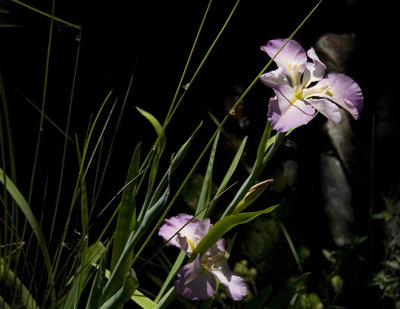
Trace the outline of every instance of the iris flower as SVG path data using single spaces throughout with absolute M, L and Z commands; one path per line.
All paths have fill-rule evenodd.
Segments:
M 177 278 L 174 283 L 174 287 L 176 292 L 186 298 L 191 300 L 206 299 L 211 297 L 215 292 L 217 285 L 217 280 L 226 287 L 227 294 L 234 300 L 240 300 L 247 294 L 247 288 L 244 279 L 232 272 L 229 268 L 226 258 L 225 243 L 222 238 L 202 254 L 199 254 L 192 262 L 185 265 L 178 271 Z M 193 251 L 212 226 L 208 218 L 201 221 L 190 215 L 185 214 L 181 214 L 166 220 L 165 224 L 159 228 L 159 235 L 176 247 L 185 251 L 189 257 Z
M 262 82 L 273 89 L 275 96 L 269 100 L 268 120 L 274 130 L 285 132 L 295 127 L 306 124 L 311 120 L 316 110 L 336 124 L 340 122 L 341 116 L 338 105 L 344 108 L 357 120 L 363 106 L 363 96 L 360 88 L 351 78 L 344 74 L 338 73 L 325 74 L 326 67 L 317 56 L 315 51 L 312 47 L 306 52 L 298 42 L 291 40 L 287 44 L 274 59 L 278 69 L 259 76 Z M 260 48 L 273 58 L 288 39 L 276 39 L 269 42 Z

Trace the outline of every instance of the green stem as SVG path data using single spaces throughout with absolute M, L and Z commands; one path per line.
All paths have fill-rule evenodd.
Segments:
M 74 24 L 58 17 L 54 16 L 54 12 L 53 9 L 51 14 L 49 14 L 44 12 L 32 6 L 22 2 L 18 0 L 11 0 L 11 1 L 27 8 L 35 12 L 45 16 L 49 18 L 53 21 L 56 21 L 64 24 L 69 26 L 80 30 L 81 28 L 81 26 Z

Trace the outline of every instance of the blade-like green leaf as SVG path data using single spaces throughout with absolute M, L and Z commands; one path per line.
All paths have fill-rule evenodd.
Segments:
M 34 215 L 27 202 L 21 193 L 15 185 L 8 176 L 4 174 L 3 170 L 0 167 L 0 181 L 6 188 L 8 192 L 14 200 L 25 216 L 31 227 L 36 237 L 44 259 L 44 263 L 46 268 L 49 275 L 51 274 L 51 262 L 47 246 L 43 235 L 39 225 Z
M 209 160 L 201 191 L 195 213 L 198 214 L 198 219 L 201 220 L 204 218 L 206 212 L 204 211 L 203 211 L 205 206 L 209 203 L 211 195 L 212 179 L 213 169 L 218 141 L 219 141 L 220 131 L 219 131 L 214 141 Z
M 217 191 L 216 196 L 218 196 L 226 187 L 233 174 L 236 169 L 239 162 L 242 156 L 248 137 L 246 136 L 242 141 L 240 146 L 237 152 L 236 153 L 234 158 L 222 181 L 220 186 Z
M 150 122 L 156 131 L 160 139 L 159 146 L 160 144 L 161 153 L 164 148 L 165 148 L 166 140 L 164 131 L 162 126 L 156 118 L 152 115 L 146 111 L 138 107 L 136 107 L 139 112 Z
M 121 288 L 101 306 L 100 309 L 113 309 L 117 308 L 122 305 L 131 298 L 132 295 L 139 285 L 135 274 L 131 268 L 130 270 L 125 276 L 124 282 Z
M 34 298 L 28 289 L 9 267 L 4 259 L 0 258 L 0 283 L 5 284 L 5 288 L 10 288 L 13 289 L 12 293 L 18 294 L 13 296 L 18 302 L 20 306 L 29 309 L 40 309 L 36 302 Z M 2 298 L 0 294 L 0 308 L 11 308 Z M 8 287 L 6 282 L 9 282 L 10 286 Z
M 107 274 L 106 263 L 107 265 L 107 254 L 109 246 L 107 246 L 103 253 L 104 253 L 102 257 L 101 258 L 95 277 L 93 281 L 91 289 L 86 306 L 86 309 L 97 309 L 100 307 L 102 299 L 102 293 L 105 282 L 105 281 Z M 98 266 L 94 263 L 91 263 L 91 266 Z
M 4 300 L 0 294 L 0 305 L 2 309 L 12 309 Z
M 157 304 L 138 290 L 136 289 L 131 297 L 132 302 L 133 301 L 141 307 L 141 308 L 146 309 L 152 309 L 156 308 Z M 110 271 L 106 269 L 105 268 L 105 272 L 103 276 L 104 277 L 108 279 L 110 278 Z M 90 308 L 86 307 L 86 309 L 95 309 L 99 308 L 99 306 L 97 307 L 92 307 Z
M 196 256 L 203 253 L 220 239 L 223 235 L 236 226 L 242 224 L 246 223 L 254 219 L 260 215 L 268 213 L 274 210 L 278 205 L 275 205 L 263 210 L 255 212 L 251 212 L 243 213 L 232 215 L 227 216 L 215 223 L 204 238 L 202 239 L 193 252 L 189 261 L 193 261 Z
M 77 271 L 73 278 L 69 281 L 70 283 L 67 297 L 66 297 L 63 305 L 58 308 L 68 309 L 79 308 L 79 304 L 81 295 L 83 290 L 87 284 L 89 279 L 92 275 L 93 268 L 92 265 L 98 262 L 102 258 L 104 254 L 106 249 L 102 243 L 98 242 L 86 248 L 86 250 L 82 251 L 82 255 L 85 254 L 85 255 L 81 257 L 81 263 L 80 267 Z
M 174 157 L 170 166 L 160 181 L 157 187 L 154 191 L 152 195 L 151 199 L 149 203 L 149 208 L 153 207 L 159 198 L 165 187 L 169 179 L 169 175 L 173 173 L 180 164 L 186 155 L 191 144 L 197 132 L 203 124 L 201 123 L 194 131 L 190 137 L 182 146 Z M 142 208 L 140 213 L 138 217 L 138 222 L 142 222 L 144 216 L 147 210 Z
M 182 250 L 176 259 L 174 264 L 171 269 L 160 290 L 156 298 L 155 297 L 155 302 L 158 303 L 160 301 L 164 294 L 170 283 L 173 279 L 181 266 L 186 257 L 186 253 L 183 251 Z
M 152 309 L 156 308 L 156 303 L 154 303 L 151 299 L 147 297 L 142 293 L 138 290 L 136 290 L 132 296 L 131 299 L 132 300 L 142 308 L 145 309 Z
M 141 144 L 138 144 L 132 157 L 126 180 L 127 185 L 122 195 L 116 228 L 113 240 L 113 246 L 110 271 L 112 271 L 124 248 L 130 233 L 133 229 L 136 221 L 136 198 L 135 189 L 138 181 L 136 176 L 139 174 L 140 164 L 140 156 Z M 129 265 L 126 266 L 126 272 Z
M 157 304 L 156 309 L 162 309 L 167 308 L 168 304 L 172 301 L 175 296 L 174 291 L 174 287 L 171 287 L 165 294 Z

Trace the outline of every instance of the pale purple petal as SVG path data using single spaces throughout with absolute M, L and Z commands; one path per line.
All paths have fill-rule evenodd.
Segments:
M 314 62 L 307 62 L 305 71 L 304 71 L 302 84 L 305 87 L 309 86 L 311 83 L 319 81 L 324 77 L 326 68 L 325 64 L 321 62 L 316 53 L 314 49 L 315 48 L 310 48 L 307 52 L 308 57 Z
M 307 99 L 306 102 L 310 104 L 318 111 L 330 120 L 336 124 L 340 122 L 341 120 L 341 116 L 339 108 L 337 105 L 327 99 L 322 98 L 320 99 Z
M 307 52 L 308 57 L 313 61 L 314 67 L 313 74 L 314 78 L 318 79 L 318 80 L 322 79 L 325 74 L 326 66 L 318 57 L 314 49 L 314 48 L 311 47 Z
M 327 75 L 329 82 L 329 90 L 332 96 L 329 98 L 342 107 L 348 111 L 357 120 L 363 107 L 363 97 L 362 92 L 360 88 L 357 83 L 345 74 L 337 73 L 332 73 Z
M 286 75 L 291 76 L 294 69 L 295 69 L 299 72 L 303 72 L 305 65 L 307 61 L 307 56 L 305 51 L 301 45 L 297 42 L 291 39 L 287 44 L 275 58 L 274 60 L 278 66 L 278 67 L 282 67 Z M 266 45 L 261 47 L 261 50 L 265 51 L 272 59 L 279 50 L 285 43 L 288 39 L 276 39 L 274 40 L 270 40 Z
M 193 251 L 196 246 L 207 233 L 211 227 L 210 220 L 207 218 L 201 221 L 200 222 L 197 218 L 193 218 L 193 216 L 185 214 L 180 214 L 165 220 L 165 224 L 160 227 L 158 234 L 173 245 L 185 251 L 190 255 Z
M 226 260 L 221 260 L 215 264 L 211 271 L 218 279 L 220 283 L 226 287 L 226 291 L 229 297 L 236 301 L 241 300 L 247 293 L 247 287 L 245 282 L 243 278 L 239 276 L 230 270 L 228 264 Z
M 266 85 L 271 88 L 278 87 L 282 84 L 289 84 L 286 76 L 284 73 L 283 68 L 279 67 L 278 69 L 264 74 L 260 76 L 260 80 Z
M 226 252 L 225 247 L 225 240 L 221 238 L 213 245 L 205 251 L 202 255 L 201 260 L 203 264 L 208 265 L 212 265 L 218 261 L 222 259 L 225 259 Z
M 273 129 L 278 131 L 285 132 L 295 127 L 308 123 L 312 118 L 316 110 L 310 105 L 301 100 L 294 98 L 294 93 L 293 89 L 289 86 L 285 85 L 281 85 L 278 89 L 274 89 L 276 96 L 275 98 L 271 98 L 269 102 L 269 107 L 267 117 L 270 122 Z
M 190 300 L 206 299 L 211 297 L 215 292 L 216 286 L 217 284 L 213 274 L 211 272 L 204 270 L 201 264 L 200 255 L 198 255 L 194 261 L 185 265 L 178 271 L 177 278 L 174 283 L 175 292 Z

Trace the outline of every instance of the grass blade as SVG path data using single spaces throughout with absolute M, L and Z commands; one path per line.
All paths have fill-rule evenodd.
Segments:
M 3 170 L 0 167 L 0 181 L 5 187 L 20 209 L 26 218 L 32 229 L 36 237 L 43 256 L 45 266 L 47 270 L 49 277 L 51 274 L 51 262 L 47 246 L 43 235 L 39 225 L 28 203 L 21 193 L 8 176 L 4 174 Z
M 118 218 L 113 240 L 113 246 L 110 271 L 111 270 L 112 272 L 125 246 L 127 240 L 135 225 L 136 219 L 136 193 L 137 177 L 140 167 L 140 157 L 141 143 L 135 149 L 135 150 L 131 160 L 130 166 L 126 180 L 127 185 L 125 188 L 120 202 Z M 129 264 L 128 264 L 123 268 L 127 271 Z M 133 254 L 132 250 L 130 260 L 131 260 Z

